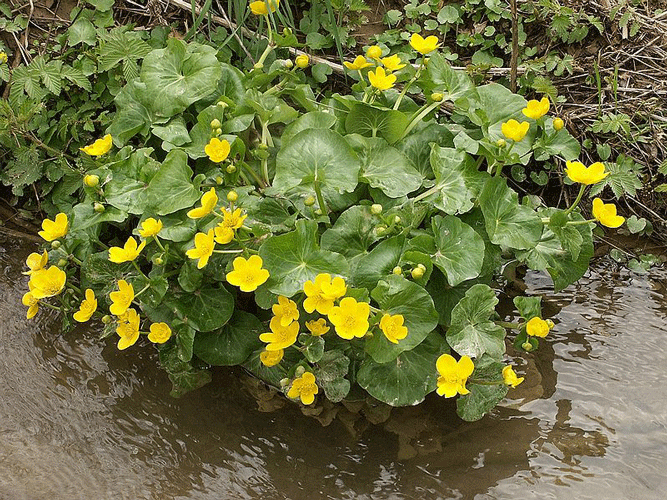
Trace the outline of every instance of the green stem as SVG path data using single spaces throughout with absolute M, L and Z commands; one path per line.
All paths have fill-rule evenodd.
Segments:
M 241 165 L 251 176 L 260 187 L 263 188 L 267 187 L 268 183 L 267 185 L 256 172 L 245 162 L 241 162 Z
M 162 244 L 157 236 L 158 235 L 154 235 L 154 239 L 156 243 L 161 250 L 166 253 L 166 251 Z
M 83 264 L 82 261 L 75 257 L 74 255 L 70 254 L 68 255 L 68 259 L 73 261 L 75 263 L 80 266 Z
M 586 187 L 583 183 L 580 187 L 579 193 L 578 193 L 577 197 L 574 202 L 564 213 L 565 215 L 569 215 L 579 203 L 581 200 L 583 196 Z
M 584 225 L 597 222 L 596 221 L 596 219 L 589 219 L 591 220 L 575 221 L 567 221 L 566 225 Z
M 436 193 L 441 189 L 440 185 L 436 184 L 436 185 L 412 199 L 412 201 L 416 203 L 417 202 L 431 195 Z
M 313 184 L 315 190 L 318 203 L 318 206 L 324 215 L 328 215 L 328 209 L 322 194 L 320 185 L 319 180 L 315 180 Z
M 504 328 L 509 329 L 518 329 L 522 326 L 518 323 L 499 321 L 495 321 L 495 324 Z
M 467 382 L 470 383 L 480 385 L 492 386 L 497 385 L 503 385 L 505 384 L 504 380 L 491 381 L 472 379 L 468 379 Z
M 401 138 L 403 138 L 408 135 L 415 126 L 425 117 L 433 110 L 441 105 L 441 102 L 437 101 L 439 102 L 434 102 L 429 105 L 425 105 L 419 110 L 414 114 L 407 126 Z
M 40 307 L 42 306 L 61 312 L 64 310 L 61 307 L 55 306 L 46 302 L 39 301 L 39 305 Z
M 149 285 L 148 283 L 146 286 L 137 293 L 135 294 L 135 298 L 139 297 L 139 296 L 151 287 L 150 283 Z
M 133 260 L 132 263 L 136 270 L 147 280 L 149 280 L 149 279 L 141 270 L 135 260 Z
M 273 31 L 270 24 L 269 20 L 267 15 L 268 42 L 267 46 L 266 48 L 255 65 L 256 68 L 262 68 L 264 62 L 269 54 L 273 49 Z
M 412 78 L 403 88 L 393 107 L 394 110 L 398 110 L 401 102 L 410 86 L 418 79 L 424 66 L 423 59 L 420 66 L 417 70 L 415 74 Z
M 70 283 L 66 283 L 66 286 L 71 289 L 78 293 L 78 294 L 82 294 L 81 289 L 80 289 L 74 285 Z
M 213 253 L 224 254 L 231 254 L 238 253 L 242 253 L 245 251 L 242 249 L 235 249 L 233 250 L 213 250 Z

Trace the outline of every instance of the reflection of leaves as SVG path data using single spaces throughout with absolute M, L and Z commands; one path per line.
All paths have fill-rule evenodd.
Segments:
M 468 382 L 467 387 L 470 393 L 457 399 L 457 412 L 462 419 L 468 421 L 475 421 L 481 418 L 504 398 L 508 391 L 508 387 L 504 384 L 488 385 L 484 385 Z M 470 378 L 482 381 L 493 382 L 502 380 L 502 372 L 503 364 L 498 362 L 487 356 L 485 356 L 475 363 L 475 370 Z
M 201 387 L 211 381 L 211 375 L 209 371 L 195 369 L 190 362 L 183 361 L 179 356 L 180 350 L 175 339 L 164 344 L 158 346 L 160 360 L 160 364 L 168 374 L 173 386 L 171 393 L 172 397 L 180 397 L 188 392 Z

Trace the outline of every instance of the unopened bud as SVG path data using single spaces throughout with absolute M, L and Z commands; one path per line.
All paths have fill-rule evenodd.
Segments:
M 394 218 L 394 223 L 396 224 L 400 224 L 402 220 L 400 216 L 396 215 Z
M 547 324 L 549 328 L 549 329 L 553 329 L 555 325 L 553 321 L 550 319 L 545 320 L 545 321 Z
M 95 202 L 93 206 L 95 212 L 97 213 L 101 213 L 105 212 L 105 206 L 102 204 L 98 202 Z
M 301 365 L 296 368 L 295 373 L 296 376 L 301 377 L 305 372 L 305 368 Z
M 323 215 L 323 213 L 322 209 L 318 208 L 319 209 L 314 210 L 314 214 L 318 216 L 319 216 Z
M 383 210 L 383 208 L 381 204 L 372 204 L 370 209 L 372 214 L 377 215 L 381 214 Z
M 51 248 L 54 249 L 59 249 L 61 246 L 61 242 L 57 240 L 55 240 L 51 242 Z
M 431 94 L 431 99 L 435 102 L 441 102 L 444 98 L 444 97 L 443 93 L 436 92 Z
M 260 62 L 258 62 L 253 65 L 254 69 L 262 69 L 264 66 L 264 64 Z
M 553 120 L 553 126 L 556 131 L 557 131 L 561 130 L 564 126 L 564 121 L 560 118 L 558 117 Z
M 111 323 L 112 319 L 110 315 L 104 315 L 102 318 L 102 322 L 105 324 L 107 324 Z
M 387 227 L 383 225 L 379 225 L 381 226 L 377 226 L 374 230 L 376 235 L 378 236 L 382 236 L 386 233 Z
M 496 141 L 496 146 L 500 148 L 504 148 L 506 146 L 506 142 L 504 139 L 500 139 Z
M 284 67 L 287 69 L 291 69 L 294 65 L 294 63 L 289 59 L 288 59 L 284 61 Z
M 232 174 L 236 172 L 237 168 L 235 165 L 231 164 L 230 164 L 225 169 L 228 174 Z
M 290 379 L 288 378 L 284 378 L 280 380 L 280 385 L 281 387 L 285 387 L 289 385 L 290 383 Z
M 237 192 L 232 190 L 228 192 L 226 197 L 229 202 L 236 202 L 238 199 L 238 194 Z
M 314 205 L 316 201 L 315 197 L 311 195 L 304 200 L 304 205 L 309 207 Z
M 66 266 L 67 266 L 68 262 L 67 259 L 62 258 L 60 259 L 59 259 L 57 263 L 57 267 L 62 268 Z
M 296 66 L 302 69 L 308 67 L 310 61 L 309 56 L 305 54 L 300 54 L 302 55 L 297 56 L 295 60 Z
M 84 178 L 83 182 L 85 186 L 90 187 L 95 187 L 99 185 L 99 176 L 92 174 L 94 175 L 86 175 Z
M 269 149 L 268 148 L 268 145 L 264 143 L 260 143 L 258 146 L 258 149 L 265 150 Z
M 215 180 L 217 185 L 221 185 L 223 182 L 223 178 L 221 176 L 217 176 Z
M 392 273 L 396 275 L 402 275 L 403 270 L 402 269 L 400 266 L 397 266 L 393 268 Z
M 531 343 L 527 341 L 528 342 L 523 343 L 521 347 L 527 352 L 528 352 L 532 351 L 533 347 Z
M 411 275 L 413 279 L 419 279 L 423 277 L 425 272 L 425 268 L 417 267 L 412 269 L 411 274 Z
M 164 264 L 164 261 L 162 257 L 156 257 L 153 261 L 155 265 L 156 265 L 160 266 Z
M 223 108 L 223 109 L 228 107 L 228 104 L 224 101 L 221 100 L 216 103 L 216 104 L 218 107 Z
M 214 119 L 210 122 L 210 126 L 212 129 L 216 129 L 221 127 L 221 123 L 220 120 L 216 119 Z
M 222 130 L 221 128 L 217 128 L 213 130 L 213 133 L 216 137 L 222 134 Z

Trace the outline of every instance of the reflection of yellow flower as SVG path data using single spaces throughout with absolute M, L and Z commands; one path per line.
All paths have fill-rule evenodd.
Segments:
M 203 194 L 201 198 L 201 206 L 187 212 L 187 217 L 195 219 L 201 218 L 211 213 L 214 209 L 218 201 L 218 198 L 214 188 L 212 187 L 209 191 Z
M 521 383 L 524 381 L 524 377 L 519 378 L 513 370 L 512 366 L 508 365 L 502 369 L 502 374 L 504 383 L 509 386 L 513 388 L 517 387 Z
M 73 316 L 74 320 L 78 322 L 85 322 L 90 319 L 97 308 L 97 300 L 94 293 L 92 289 L 85 289 L 85 298 L 82 302 L 79 309 Z
M 278 296 L 278 304 L 274 304 L 272 307 L 272 311 L 277 318 L 279 319 L 281 326 L 286 327 L 293 321 L 298 320 L 299 316 L 299 311 L 295 302 L 284 296 Z
M 284 351 L 285 350 L 281 349 L 276 351 L 269 351 L 265 350 L 260 353 L 260 360 L 262 364 L 268 367 L 272 367 L 280 363 L 284 355 Z
M 368 76 L 370 84 L 374 87 L 382 91 L 392 88 L 397 78 L 394 74 L 386 74 L 384 68 L 378 67 L 374 72 L 369 70 Z
M 109 259 L 111 262 L 118 263 L 130 262 L 136 259 L 147 243 L 143 240 L 138 246 L 134 237 L 130 236 L 126 242 L 123 248 L 117 247 L 113 247 L 109 248 Z
M 610 174 L 609 172 L 605 172 L 605 165 L 600 162 L 593 163 L 587 169 L 584 164 L 578 161 L 567 161 L 566 164 L 565 174 L 573 181 L 585 185 L 595 184 L 601 181 Z
M 374 45 L 370 47 L 369 47 L 366 52 L 366 57 L 369 58 L 373 59 L 378 60 L 381 58 L 382 54 L 382 49 L 378 45 Z
M 233 271 L 229 272 L 226 276 L 227 281 L 231 284 L 239 287 L 242 292 L 250 292 L 255 290 L 269 278 L 269 272 L 262 268 L 263 262 L 260 256 L 256 255 L 252 255 L 247 260 L 242 257 L 235 258 L 233 262 Z
M 150 328 L 150 332 L 148 336 L 149 341 L 160 344 L 167 342 L 171 338 L 172 332 L 171 328 L 165 323 L 161 322 L 151 324 Z
M 268 15 L 268 7 L 274 13 L 279 4 L 279 0 L 272 0 L 266 1 L 262 0 L 258 0 L 250 3 L 249 6 L 252 13 L 256 15 Z
M 474 370 L 474 365 L 471 359 L 467 356 L 462 356 L 458 362 L 450 354 L 442 354 L 436 362 L 436 367 L 439 374 L 437 381 L 437 394 L 447 398 L 456 396 L 458 394 L 465 395 L 469 393 L 465 386 L 467 380 Z
M 530 126 L 529 122 L 522 122 L 520 123 L 513 119 L 511 119 L 506 122 L 502 123 L 501 130 L 504 136 L 516 142 L 520 142 L 525 136 L 528 131 Z
M 98 139 L 91 145 L 86 146 L 79 149 L 90 156 L 100 156 L 105 154 L 111 149 L 112 145 L 112 137 L 110 134 L 106 134 L 102 139 Z
M 133 286 L 124 280 L 119 280 L 118 285 L 119 290 L 110 293 L 109 297 L 112 302 L 112 304 L 109 309 L 112 315 L 120 316 L 125 313 L 133 301 L 135 296 Z
M 40 270 L 32 274 L 29 282 L 29 286 L 33 297 L 38 300 L 57 295 L 61 292 L 65 285 L 66 279 L 66 273 L 56 266 L 51 266 L 50 268 Z
M 31 275 L 35 272 L 40 270 L 44 268 L 48 262 L 48 254 L 46 250 L 42 253 L 44 254 L 32 253 L 28 256 L 26 260 L 26 264 L 30 271 L 23 272 L 24 275 Z
M 421 35 L 417 33 L 413 33 L 410 40 L 410 44 L 414 50 L 424 55 L 429 53 L 435 50 L 439 46 L 437 37 L 432 35 L 424 39 Z
M 139 330 L 140 318 L 135 309 L 129 308 L 119 319 L 119 323 L 115 332 L 120 336 L 117 346 L 119 350 L 123 350 L 135 344 L 139 336 Z
M 380 321 L 380 328 L 390 342 L 397 344 L 399 340 L 404 339 L 408 333 L 407 327 L 403 326 L 404 318 L 401 314 L 394 315 L 384 314 Z
M 305 310 L 310 313 L 316 310 L 321 314 L 328 314 L 331 309 L 334 305 L 335 300 L 345 295 L 347 289 L 344 280 L 340 277 L 336 277 L 332 280 L 328 273 L 321 273 L 316 276 L 315 282 L 309 280 L 304 283 L 304 291 L 307 297 L 303 305 Z
M 208 261 L 212 254 L 215 247 L 214 236 L 214 230 L 211 229 L 206 233 L 201 232 L 196 234 L 194 239 L 195 247 L 186 251 L 186 256 L 192 259 L 199 259 L 197 266 L 198 270 L 207 265 Z
M 345 67 L 351 70 L 360 70 L 373 65 L 367 61 L 365 57 L 358 55 L 352 63 L 345 61 L 344 62 Z
M 45 240 L 50 242 L 66 235 L 68 228 L 68 220 L 67 215 L 63 213 L 60 213 L 56 215 L 54 222 L 47 218 L 48 219 L 43 220 L 42 225 L 43 230 L 38 233 Z
M 549 324 L 545 321 L 538 317 L 533 317 L 527 322 L 526 327 L 526 333 L 530 336 L 540 337 L 542 338 L 546 337 L 550 329 Z
M 161 220 L 157 220 L 153 218 L 149 218 L 144 220 L 139 231 L 140 236 L 144 238 L 152 237 L 157 235 L 161 231 L 163 224 Z
M 28 307 L 26 318 L 31 319 L 36 315 L 39 309 L 39 300 L 35 298 L 31 292 L 28 292 L 23 295 L 22 300 L 23 305 Z
M 606 204 L 599 198 L 595 198 L 593 201 L 592 211 L 593 217 L 601 223 L 604 226 L 611 228 L 618 228 L 624 223 L 625 219 L 624 217 L 617 215 L 617 207 L 612 203 Z
M 340 302 L 340 306 L 334 306 L 328 314 L 330 322 L 334 325 L 336 333 L 342 338 L 349 340 L 355 337 L 362 337 L 367 333 L 369 326 L 368 318 L 370 311 L 370 307 L 368 303 L 364 302 L 357 302 L 353 297 L 345 297 Z
M 296 66 L 302 69 L 308 67 L 310 59 L 308 55 L 304 54 L 301 54 L 295 58 L 295 62 Z
M 305 325 L 310 332 L 314 336 L 320 336 L 328 332 L 330 328 L 327 324 L 325 318 L 320 318 L 317 320 L 312 320 L 305 323 Z
M 522 110 L 523 114 L 527 117 L 536 120 L 548 113 L 550 105 L 549 99 L 547 97 L 543 97 L 540 101 L 534 100 L 528 100 L 527 107 Z
M 230 152 L 230 146 L 229 142 L 225 139 L 221 140 L 214 136 L 209 142 L 204 149 L 210 160 L 216 163 L 219 163 L 225 160 L 228 156 Z
M 396 71 L 401 69 L 407 65 L 403 63 L 400 58 L 397 54 L 391 55 L 393 56 L 382 58 L 381 61 L 382 63 L 388 71 Z
M 271 333 L 262 333 L 258 338 L 263 342 L 268 343 L 266 350 L 269 351 L 277 351 L 288 347 L 292 345 L 296 342 L 299 331 L 299 324 L 296 320 L 285 326 L 281 325 L 280 317 L 274 316 L 270 322 Z
M 294 399 L 299 398 L 303 404 L 308 405 L 312 404 L 314 402 L 315 396 L 318 392 L 318 387 L 315 382 L 315 376 L 310 372 L 305 371 L 301 377 L 294 380 L 291 387 L 288 392 L 287 396 Z

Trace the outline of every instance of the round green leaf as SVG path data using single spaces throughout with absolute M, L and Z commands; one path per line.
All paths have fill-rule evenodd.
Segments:
M 223 287 L 218 288 L 210 286 L 191 293 L 176 293 L 168 297 L 164 302 L 180 318 L 199 332 L 209 332 L 222 327 L 230 318 L 234 309 L 234 297 Z
M 399 262 L 403 249 L 405 238 L 402 236 L 395 236 L 379 243 L 371 252 L 356 259 L 351 266 L 351 279 L 353 286 L 370 290 L 375 288 L 379 279 L 390 276 L 393 269 Z
M 345 128 L 348 133 L 356 133 L 368 137 L 383 137 L 390 145 L 402 138 L 409 121 L 407 116 L 402 112 L 395 110 L 380 109 L 365 103 L 355 103 L 351 109 L 345 121 Z
M 367 253 L 368 249 L 378 238 L 374 230 L 377 223 L 377 218 L 371 214 L 369 206 L 355 205 L 344 212 L 340 215 L 333 227 L 328 229 L 322 234 L 321 243 L 322 248 L 342 254 L 349 259 L 362 254 Z
M 435 216 L 432 221 L 436 250 L 433 256 L 434 264 L 444 272 L 450 285 L 455 286 L 462 282 L 479 276 L 483 265 L 485 245 L 482 237 L 469 226 L 453 216 L 448 215 L 444 217 Z
M 390 198 L 396 198 L 404 196 L 420 187 L 423 180 L 422 176 L 412 165 L 409 159 L 398 150 L 386 144 L 384 140 L 376 138 L 367 139 L 368 146 L 361 154 L 363 164 L 361 178 L 367 181 L 372 187 L 380 189 Z
M 241 311 L 235 311 L 230 321 L 217 331 L 197 333 L 194 344 L 194 352 L 197 357 L 214 366 L 231 366 L 241 364 L 256 350 L 263 345 L 258 336 L 267 329 L 254 315 Z
M 156 215 L 167 215 L 182 209 L 189 208 L 201 198 L 201 192 L 193 183 L 192 179 L 193 172 L 187 163 L 188 159 L 186 153 L 180 150 L 172 150 L 167 155 L 160 169 L 150 182 L 146 191 L 146 205 L 155 211 Z

